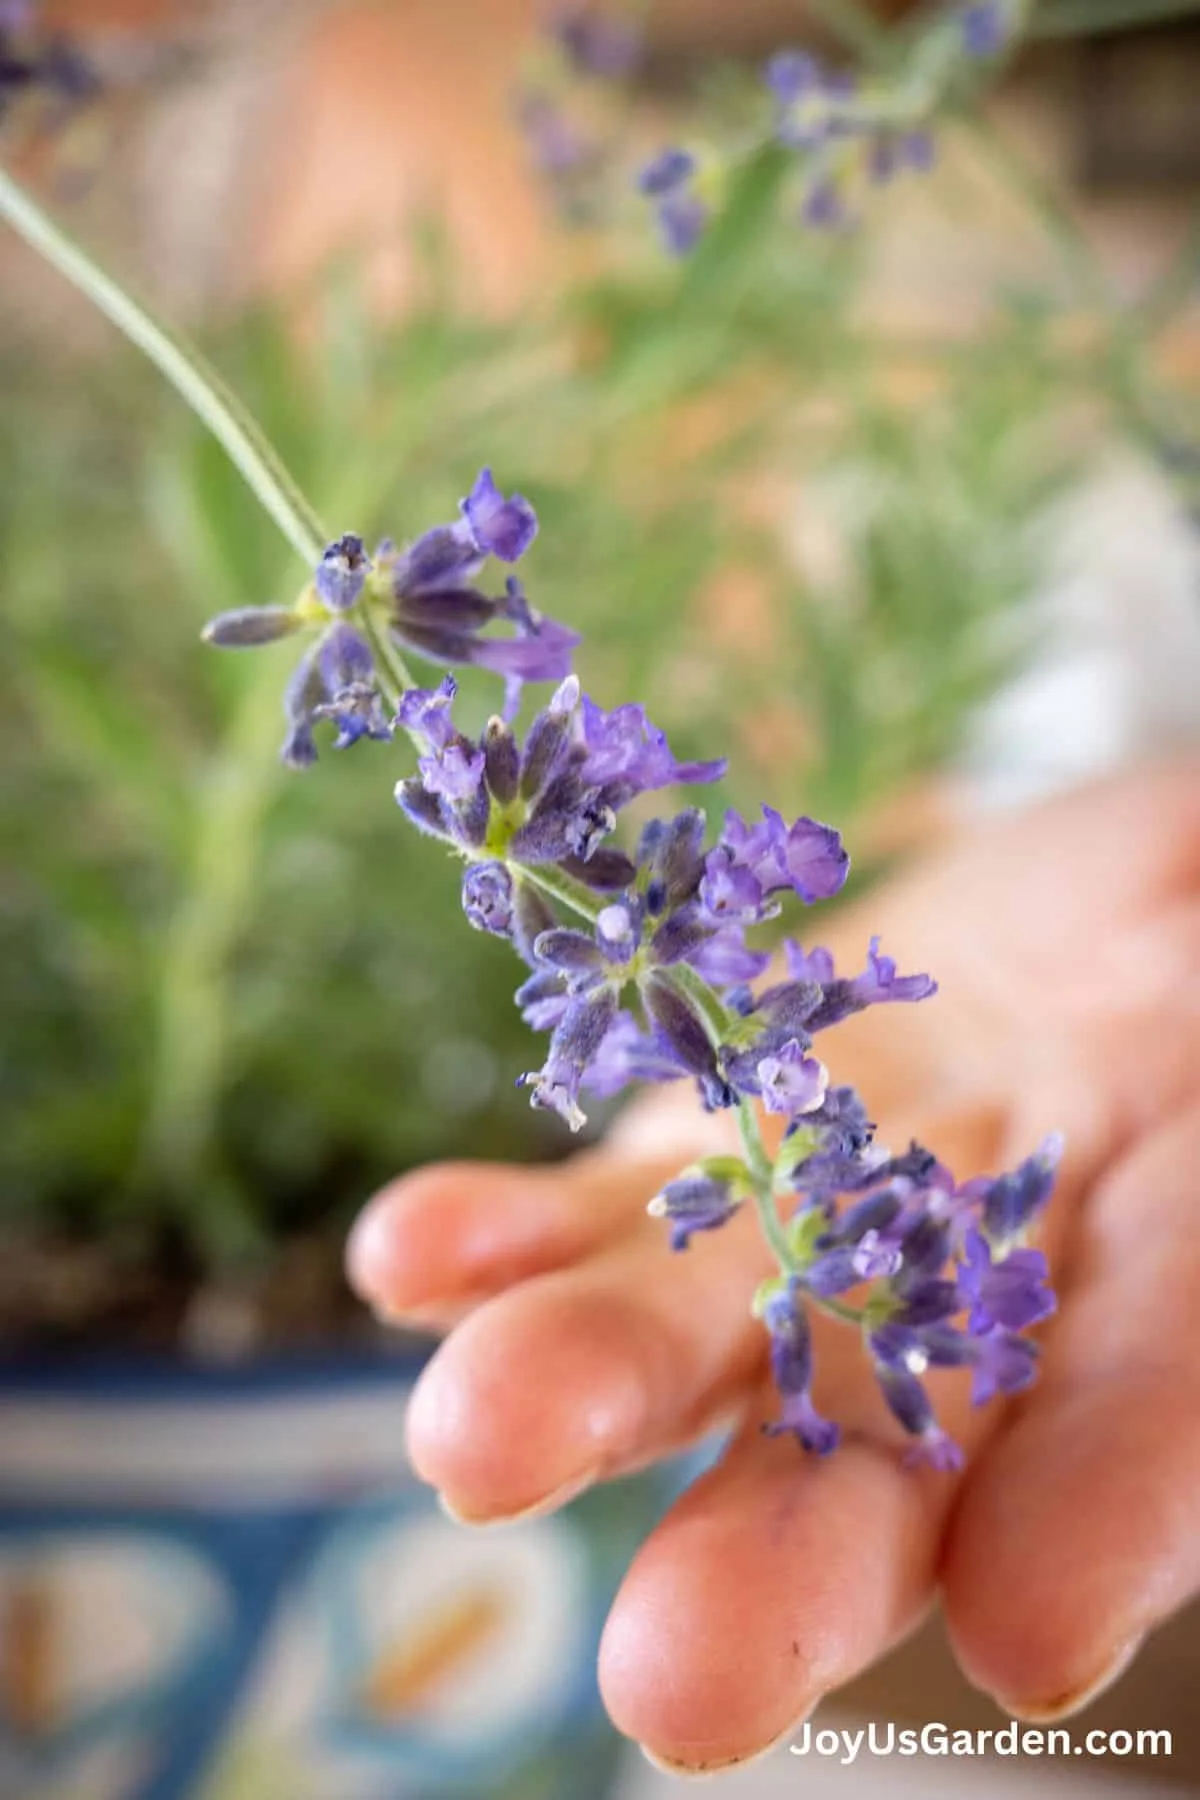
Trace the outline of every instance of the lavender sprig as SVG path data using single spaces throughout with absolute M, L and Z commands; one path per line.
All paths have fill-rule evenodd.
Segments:
M 1036 1371 L 1036 1349 L 1021 1333 L 1053 1311 L 1046 1261 L 1024 1238 L 1049 1196 L 1061 1145 L 1053 1139 L 1011 1175 L 961 1184 L 918 1143 L 895 1155 L 878 1145 L 864 1104 L 853 1088 L 832 1086 L 815 1037 L 870 1005 L 923 1002 L 937 991 L 930 975 L 902 974 L 873 938 L 861 972 L 840 975 L 828 950 L 786 942 L 782 978 L 758 987 L 770 958 L 746 937 L 794 898 L 807 907 L 834 896 L 846 882 L 850 861 L 835 829 L 807 816 L 789 822 L 768 806 L 755 824 L 730 811 L 710 844 L 704 812 L 692 807 L 644 824 L 631 855 L 617 839 L 621 813 L 651 792 L 720 779 L 724 761 L 681 762 L 638 704 L 604 711 L 567 674 L 519 740 L 511 716 L 493 716 L 477 739 L 455 722 L 455 677 L 429 688 L 396 683 L 352 622 L 385 566 L 373 618 L 397 636 L 420 569 L 421 616 L 445 658 L 506 669 L 477 634 L 497 616 L 490 602 L 456 584 L 490 552 L 515 560 L 532 543 L 537 521 L 523 497 L 502 498 L 487 470 L 462 505 L 461 523 L 428 533 L 405 553 L 369 559 L 355 536 L 327 547 L 299 612 L 320 608 L 322 632 L 307 661 L 329 698 L 304 714 L 305 754 L 289 761 L 313 761 L 313 720 L 332 717 L 340 745 L 402 731 L 417 748 L 416 770 L 396 782 L 396 802 L 410 823 L 463 858 L 463 913 L 474 928 L 508 940 L 530 971 L 515 996 L 527 1024 L 550 1035 L 543 1066 L 519 1077 L 535 1106 L 557 1112 L 573 1132 L 585 1125 L 584 1095 L 612 1096 L 635 1084 L 691 1079 L 704 1109 L 736 1112 L 742 1154 L 708 1159 L 684 1171 L 649 1203 L 680 1251 L 751 1205 L 779 1270 L 753 1302 L 771 1338 L 771 1361 L 783 1405 L 776 1425 L 819 1455 L 835 1448 L 839 1428 L 813 1406 L 810 1310 L 816 1308 L 857 1329 L 888 1409 L 914 1440 L 912 1458 L 956 1468 L 961 1453 L 937 1422 L 921 1377 L 929 1367 L 968 1367 L 976 1402 L 1026 1386 Z M 214 621 L 209 641 L 259 643 L 271 632 L 253 612 Z M 552 678 L 569 635 L 556 625 L 525 673 Z M 759 1111 L 784 1120 L 783 1140 L 773 1159 L 764 1145 Z
M 773 55 L 762 71 L 763 103 L 761 125 L 735 148 L 667 146 L 642 168 L 635 185 L 651 205 L 661 241 L 670 254 L 682 257 L 694 249 L 719 211 L 721 196 L 736 168 L 772 144 L 785 152 L 794 170 L 798 195 L 793 208 L 797 222 L 815 230 L 838 230 L 856 222 L 866 193 L 906 172 L 927 172 L 936 157 L 931 127 L 938 114 L 998 65 L 1020 38 L 1028 22 L 1029 0 L 970 0 L 949 9 L 917 38 L 896 74 L 862 78 L 826 66 L 805 50 L 784 47 Z
M 520 495 L 505 497 L 485 468 L 451 524 L 425 532 L 403 550 L 387 542 L 370 557 L 355 533 L 329 540 L 262 435 L 186 346 L 161 327 L 0 169 L 0 213 L 137 344 L 209 427 L 312 572 L 298 602 L 221 614 L 205 632 L 212 643 L 253 648 L 302 633 L 310 640 L 288 687 L 286 759 L 301 768 L 315 760 L 317 728 L 330 721 L 339 746 L 406 735 L 418 751 L 415 771 L 396 782 L 396 798 L 407 819 L 464 860 L 463 911 L 473 927 L 509 939 L 529 972 L 516 997 L 530 1026 L 551 1033 L 543 1067 L 520 1077 L 534 1102 L 581 1128 L 585 1090 L 611 1096 L 634 1083 L 692 1079 L 704 1108 L 736 1112 L 742 1152 L 685 1170 L 651 1202 L 681 1251 L 752 1203 L 778 1272 L 755 1296 L 783 1406 L 774 1426 L 820 1455 L 835 1447 L 838 1427 L 814 1407 L 810 1308 L 857 1328 L 887 1405 L 928 1462 L 954 1468 L 961 1454 L 938 1424 L 920 1376 L 931 1367 L 969 1367 L 975 1403 L 1025 1387 L 1036 1373 L 1036 1349 L 1022 1333 L 1054 1310 L 1045 1257 L 1024 1241 L 1051 1195 L 1062 1142 L 1053 1137 L 1012 1173 L 960 1183 L 916 1142 L 896 1155 L 878 1145 L 865 1105 L 852 1088 L 832 1085 L 815 1036 L 871 1004 L 918 1003 L 936 992 L 929 975 L 902 975 L 873 939 L 862 972 L 840 976 L 827 950 L 787 945 L 783 978 L 757 988 L 770 960 L 745 935 L 794 899 L 809 906 L 840 891 L 850 865 L 836 830 L 806 816 L 789 823 L 767 806 L 753 825 L 731 811 L 711 844 L 703 812 L 688 808 L 644 825 L 631 854 L 616 838 L 621 813 L 650 793 L 719 779 L 725 761 L 680 762 L 639 704 L 602 710 L 568 670 L 577 635 L 535 612 L 515 576 L 495 598 L 476 584 L 490 556 L 510 566 L 523 558 L 538 531 L 534 508 Z M 455 678 L 428 689 L 414 683 L 402 654 L 488 668 L 504 677 L 506 705 L 476 740 L 454 721 Z M 520 742 L 513 724 L 525 681 L 558 683 Z M 782 1144 L 772 1158 L 761 1133 L 760 1111 L 782 1117 Z

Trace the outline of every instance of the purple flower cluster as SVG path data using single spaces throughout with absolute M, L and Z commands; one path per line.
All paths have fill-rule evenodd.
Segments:
M 494 601 L 474 584 L 488 556 L 515 564 L 534 541 L 538 521 L 522 496 L 504 497 L 485 469 L 451 525 L 430 530 L 403 551 L 385 544 L 371 557 L 353 534 L 329 544 L 296 608 L 254 608 L 215 619 L 206 634 L 214 644 L 257 645 L 310 627 L 316 634 L 289 686 L 287 760 L 301 766 L 314 760 L 313 724 L 331 718 L 339 744 L 405 736 L 416 750 L 416 769 L 395 784 L 404 817 L 463 859 L 462 909 L 473 928 L 510 941 L 529 971 L 515 998 L 528 1025 L 550 1035 L 543 1065 L 520 1078 L 535 1106 L 556 1111 L 574 1131 L 585 1123 L 582 1095 L 612 1096 L 633 1083 L 693 1080 L 705 1109 L 737 1109 L 746 1151 L 689 1168 L 651 1202 L 680 1251 L 753 1203 L 780 1268 L 757 1296 L 783 1410 L 776 1426 L 818 1453 L 833 1449 L 838 1431 L 812 1404 L 811 1307 L 856 1323 L 886 1402 L 927 1459 L 950 1468 L 959 1454 L 936 1420 L 920 1376 L 931 1367 L 969 1367 L 976 1401 L 1023 1387 L 1034 1376 L 1035 1350 L 1020 1333 L 1053 1310 L 1045 1258 L 1023 1238 L 1049 1197 L 1060 1147 L 1053 1141 L 1011 1174 L 960 1184 L 919 1144 L 895 1156 L 878 1146 L 864 1104 L 852 1088 L 831 1085 L 816 1037 L 867 1006 L 925 1000 L 937 990 L 928 974 L 902 974 L 873 938 L 861 971 L 840 975 L 828 950 L 788 941 L 776 976 L 760 986 L 771 956 L 748 937 L 794 900 L 809 906 L 839 893 L 850 865 L 837 831 L 806 815 L 789 822 L 767 805 L 755 822 L 729 810 L 711 841 L 703 811 L 689 807 L 645 821 L 646 795 L 721 779 L 724 760 L 681 761 L 639 704 L 604 709 L 583 693 L 570 664 L 575 634 L 534 614 L 515 581 Z M 425 688 L 401 683 L 378 649 L 380 632 L 430 661 L 485 666 L 505 678 L 509 704 L 476 737 L 455 720 L 456 679 Z M 558 684 L 520 737 L 513 721 L 522 682 Z M 757 1110 L 783 1120 L 782 1144 L 772 1166 L 758 1134 Z M 642 821 L 636 839 L 620 841 L 621 816 L 635 806 Z M 507 637 L 485 635 L 496 620 L 512 627 Z
M 675 144 L 661 150 L 640 170 L 636 187 L 651 204 L 661 241 L 669 254 L 681 258 L 694 249 L 714 216 L 712 190 L 740 156 L 773 143 L 794 159 L 799 175 L 798 222 L 816 230 L 838 230 L 856 221 L 864 193 L 907 172 L 927 172 L 936 154 L 928 122 L 963 86 L 979 82 L 982 66 L 996 64 L 1020 34 L 1023 15 L 1021 0 L 969 0 L 958 9 L 936 19 L 913 41 L 908 75 L 903 67 L 885 82 L 826 67 L 807 51 L 787 47 L 773 54 L 762 72 L 770 110 L 748 146 L 730 156 L 708 151 L 704 169 L 693 151 Z
M 638 179 L 638 191 L 652 202 L 661 240 L 668 254 L 684 257 L 698 243 L 710 219 L 710 207 L 700 191 L 698 161 L 691 152 L 681 147 L 670 147 L 660 153 L 641 170 Z
M 205 640 L 220 647 L 256 647 L 302 631 L 311 638 L 284 695 L 288 731 L 282 754 L 288 764 L 302 768 L 316 760 L 315 724 L 328 718 L 337 728 L 335 748 L 344 748 L 363 737 L 384 738 L 394 729 L 381 700 L 374 631 L 381 632 L 398 647 L 437 664 L 481 666 L 504 677 L 507 713 L 515 715 L 525 681 L 561 680 L 567 674 L 579 635 L 533 611 L 518 580 L 510 576 L 500 597 L 487 596 L 476 583 L 489 557 L 513 566 L 523 557 L 537 534 L 535 511 L 520 494 L 505 499 L 486 468 L 461 504 L 459 520 L 427 531 L 402 550 L 386 539 L 370 556 L 359 537 L 349 533 L 326 546 L 308 588 L 294 607 L 249 607 L 219 615 L 205 627 Z M 490 633 L 496 623 L 510 627 L 505 636 Z
M 859 1096 L 845 1087 L 827 1089 L 820 1105 L 790 1127 L 775 1165 L 775 1195 L 786 1202 L 787 1267 L 761 1287 L 754 1306 L 770 1334 L 772 1368 L 783 1406 L 769 1433 L 793 1432 L 805 1447 L 821 1455 L 836 1447 L 839 1429 L 813 1406 L 810 1309 L 825 1307 L 859 1328 L 868 1360 L 889 1410 L 914 1440 L 910 1456 L 947 1470 L 961 1466 L 961 1451 L 937 1421 L 922 1375 L 934 1368 L 968 1368 L 974 1405 L 1021 1390 L 1036 1377 L 1037 1347 L 1022 1333 L 1055 1311 L 1046 1257 L 1022 1241 L 1050 1197 L 1062 1146 L 1054 1136 L 1012 1174 L 958 1184 L 932 1154 L 915 1143 L 896 1157 L 877 1147 Z M 685 1249 L 693 1233 L 721 1227 L 747 1202 L 749 1172 L 730 1157 L 699 1165 L 665 1187 L 649 1209 L 670 1221 L 673 1248 Z
M 803 176 L 799 218 L 808 227 L 830 229 L 845 226 L 854 219 L 854 194 L 865 186 L 885 183 L 906 170 L 925 171 L 933 164 L 933 144 L 927 130 L 890 118 L 887 106 L 847 74 L 826 69 L 809 54 L 791 48 L 774 54 L 763 75 L 774 106 L 769 133 L 774 142 L 797 157 Z M 695 247 L 711 218 L 711 207 L 700 191 L 699 164 L 691 151 L 671 146 L 661 152 L 639 173 L 638 188 L 653 204 L 660 237 L 669 253 L 682 257 Z

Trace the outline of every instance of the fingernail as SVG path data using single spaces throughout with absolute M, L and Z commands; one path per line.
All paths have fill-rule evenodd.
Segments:
M 758 1749 L 730 1757 L 703 1761 L 699 1763 L 687 1763 L 660 1756 L 643 1745 L 639 1745 L 642 1755 L 655 1769 L 676 1777 L 703 1779 L 737 1768 L 746 1767 L 765 1758 L 791 1740 L 811 1716 L 825 1695 L 818 1695 L 800 1715 L 792 1720 L 784 1730 Z
M 1014 1702 L 993 1694 L 996 1704 L 1011 1716 L 1031 1723 L 1052 1723 L 1066 1718 L 1086 1708 L 1119 1680 L 1138 1654 L 1146 1636 L 1143 1632 L 1124 1643 L 1105 1663 L 1092 1680 L 1059 1695 L 1033 1702 Z
M 537 1519 L 561 1509 L 577 1498 L 601 1478 L 602 1468 L 598 1465 L 566 1482 L 546 1496 L 519 1510 L 474 1515 L 460 1510 L 450 1502 L 440 1490 L 436 1494 L 437 1504 L 444 1515 L 456 1524 L 476 1529 L 517 1524 Z

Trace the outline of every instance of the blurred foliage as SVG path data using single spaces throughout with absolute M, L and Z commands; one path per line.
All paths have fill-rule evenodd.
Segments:
M 237 1257 L 281 1232 L 344 1215 L 384 1174 L 446 1152 L 539 1157 L 564 1148 L 559 1129 L 530 1113 L 511 1081 L 539 1055 L 510 1006 L 518 971 L 505 947 L 465 929 L 452 865 L 401 825 L 390 795 L 405 752 L 360 748 L 298 778 L 278 766 L 279 700 L 295 647 L 240 658 L 201 650 L 199 624 L 218 609 L 290 596 L 300 576 L 223 455 L 130 353 L 50 363 L 12 342 L 0 348 L 0 573 L 8 639 L 0 670 L 0 730 L 5 776 L 1 991 L 7 1045 L 0 1077 L 0 1190 L 6 1217 L 116 1235 L 169 1231 L 213 1258 Z M 746 168 L 722 221 L 682 270 L 646 258 L 573 281 L 528 317 L 499 325 L 470 318 L 444 244 L 426 233 L 423 295 L 405 318 L 382 323 L 364 311 L 352 269 L 335 271 L 295 320 L 263 310 L 223 330 L 209 346 L 332 527 L 408 536 L 449 515 L 482 461 L 536 501 L 543 527 L 527 567 L 533 602 L 584 629 L 584 682 L 605 704 L 641 699 L 682 756 L 733 751 L 726 801 L 808 809 L 853 831 L 855 818 L 953 751 L 974 702 L 994 686 L 1014 635 L 994 628 L 1031 580 L 1031 519 L 1071 462 L 1060 421 L 1090 378 L 1055 346 L 1052 317 L 1014 296 L 972 346 L 887 342 L 857 307 L 866 243 L 801 243 L 775 224 L 779 160 L 768 151 Z M 465 688 L 481 719 L 495 695 L 483 680 Z

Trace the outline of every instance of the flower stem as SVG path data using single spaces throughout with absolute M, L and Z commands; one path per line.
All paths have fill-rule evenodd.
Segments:
M 4 169 L 0 167 L 0 216 L 129 339 L 156 367 L 198 418 L 209 428 L 302 561 L 311 569 L 318 561 L 328 537 L 318 518 L 261 430 L 196 349 L 157 321 L 148 309 L 96 263 Z
M 763 1236 L 783 1272 L 795 1272 L 796 1262 L 774 1200 L 771 1163 L 763 1142 L 758 1118 L 751 1101 L 744 1098 L 739 1103 L 737 1111 L 739 1132 L 746 1163 L 753 1180 L 756 1210 Z
M 806 1299 L 812 1305 L 845 1323 L 860 1325 L 865 1317 L 865 1309 L 854 1307 L 831 1296 L 818 1296 L 806 1290 Z
M 594 923 L 602 909 L 602 903 L 587 885 L 554 866 L 521 864 L 513 865 L 519 869 L 521 877 L 589 922 Z
M 375 658 L 377 680 L 382 697 L 393 710 L 398 710 L 403 693 L 417 685 L 386 629 L 381 629 L 370 605 L 363 605 L 358 616 Z

